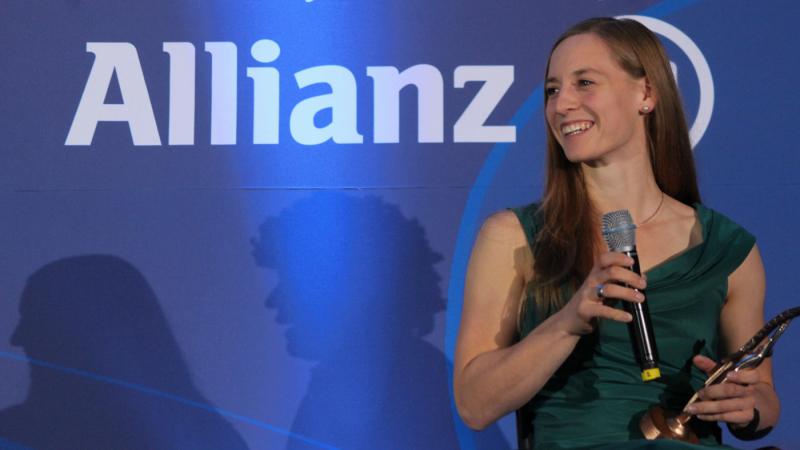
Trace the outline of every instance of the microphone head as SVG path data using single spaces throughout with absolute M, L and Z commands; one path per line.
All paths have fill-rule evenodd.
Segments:
M 632 250 L 635 246 L 635 231 L 636 227 L 628 210 L 619 210 L 607 213 L 602 216 L 602 234 L 608 246 L 609 250 L 619 252 Z

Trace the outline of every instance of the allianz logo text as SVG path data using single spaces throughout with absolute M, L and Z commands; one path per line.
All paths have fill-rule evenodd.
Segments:
M 145 78 L 136 47 L 128 42 L 87 42 L 85 50 L 95 57 L 65 142 L 66 146 L 90 146 L 100 122 L 127 122 L 134 146 L 157 146 L 162 144 Z M 303 145 L 316 145 L 331 142 L 339 144 L 362 144 L 365 137 L 357 131 L 357 83 L 354 74 L 347 68 L 337 65 L 321 65 L 303 69 L 293 74 L 299 90 L 314 85 L 327 85 L 330 92 L 305 98 L 293 106 L 289 115 L 289 130 L 293 140 Z M 400 71 L 395 66 L 367 66 L 366 73 L 373 81 L 373 143 L 398 143 L 400 139 L 400 90 L 413 84 L 417 91 L 417 143 L 444 143 L 444 82 L 440 70 L 430 64 L 417 64 Z M 514 81 L 514 65 L 462 65 L 455 68 L 453 74 L 454 88 L 463 88 L 468 82 L 482 82 L 481 87 L 453 125 L 453 141 L 457 143 L 516 142 L 516 128 L 511 125 L 487 125 L 486 121 L 499 104 Z M 239 67 L 236 44 L 232 42 L 206 42 L 203 47 L 211 59 L 210 114 L 210 145 L 235 145 L 237 141 L 237 77 Z M 195 145 L 196 49 L 190 42 L 164 42 L 163 50 L 169 57 L 168 145 Z M 275 67 L 253 66 L 245 69 L 253 84 L 253 111 L 252 144 L 280 144 L 280 73 Z M 280 54 L 278 42 L 262 38 L 251 45 L 250 54 L 257 63 L 266 64 L 274 62 Z M 115 73 L 121 95 L 121 103 L 104 103 Z M 330 122 L 322 127 L 315 124 L 315 115 L 330 109 Z

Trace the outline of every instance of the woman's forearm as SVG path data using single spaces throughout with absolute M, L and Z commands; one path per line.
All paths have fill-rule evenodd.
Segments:
M 543 322 L 521 341 L 509 347 L 494 350 L 481 354 L 468 363 L 461 372 L 455 375 L 455 397 L 458 410 L 465 423 L 473 429 L 483 429 L 506 414 L 522 406 L 536 394 L 570 354 L 579 340 L 579 336 L 568 333 L 560 324 L 558 313 Z

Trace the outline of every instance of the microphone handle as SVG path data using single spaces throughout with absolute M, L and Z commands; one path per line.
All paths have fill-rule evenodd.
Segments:
M 627 324 L 636 359 L 641 371 L 642 380 L 646 382 L 660 378 L 660 371 L 658 366 L 659 358 L 647 301 L 636 303 L 626 301 L 622 302 L 624 310 L 631 314 L 634 319 Z M 634 263 L 629 269 L 637 274 L 641 275 L 638 255 L 635 246 L 630 250 L 621 252 L 633 259 Z M 623 283 L 623 285 L 643 293 L 645 292 Z

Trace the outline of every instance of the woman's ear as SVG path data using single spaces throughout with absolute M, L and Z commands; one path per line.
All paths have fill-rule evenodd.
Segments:
M 653 90 L 651 86 L 647 77 L 645 77 L 640 80 L 641 91 L 642 93 L 641 100 L 641 104 L 639 108 L 641 114 L 646 114 L 654 110 L 655 106 L 657 102 L 654 89 Z

